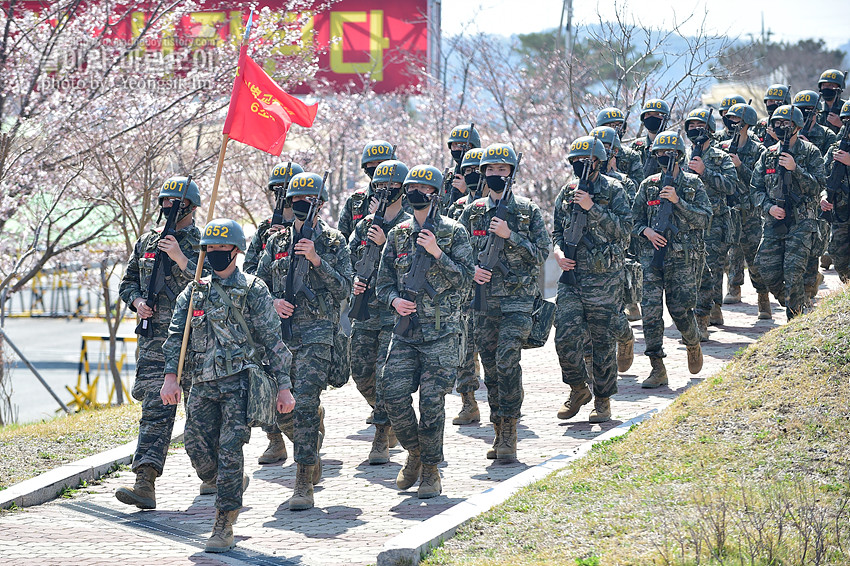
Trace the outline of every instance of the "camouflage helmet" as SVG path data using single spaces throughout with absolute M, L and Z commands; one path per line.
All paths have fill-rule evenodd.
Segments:
M 328 193 L 323 184 L 323 178 L 319 174 L 308 172 L 305 172 L 294 175 L 290 180 L 286 195 L 288 199 L 297 196 L 312 196 L 317 197 L 324 202 L 328 202 Z
M 269 190 L 273 189 L 276 186 L 282 185 L 287 186 L 291 178 L 298 173 L 303 173 L 304 171 L 303 167 L 299 164 L 292 162 L 282 162 L 276 165 L 269 176 L 268 185 Z
M 185 176 L 176 176 L 170 178 L 165 181 L 160 189 L 158 197 L 159 204 L 161 205 L 164 198 L 178 198 L 183 197 L 195 206 L 200 207 L 200 194 L 198 185 L 193 180 L 189 185 L 187 190 L 183 193 L 187 179 Z
M 479 162 L 479 171 L 486 176 L 486 166 L 490 164 L 507 164 L 512 167 L 512 171 L 517 165 L 517 156 L 514 150 L 510 145 L 502 143 L 495 143 L 485 148 L 482 156 Z
M 776 109 L 769 119 L 769 122 L 772 127 L 775 121 L 780 119 L 789 120 L 796 126 L 800 128 L 804 127 L 805 120 L 801 111 L 798 107 L 790 105 L 783 105 Z
M 846 101 L 843 105 L 840 112 L 840 117 L 842 120 L 846 118 L 850 118 L 850 101 Z
M 732 116 L 740 118 L 743 124 L 753 126 L 757 124 L 758 120 L 758 116 L 756 110 L 750 105 L 742 103 L 738 103 L 729 108 L 726 116 Z
M 576 158 L 582 158 L 595 157 L 600 161 L 607 161 L 608 155 L 603 145 L 603 141 L 595 136 L 581 136 L 573 141 L 569 147 L 568 160 Z
M 476 148 L 480 147 L 480 137 L 473 124 L 462 124 L 454 127 L 451 131 L 447 141 L 447 145 L 450 149 L 452 143 L 469 143 L 471 148 Z
M 484 149 L 480 148 L 475 148 L 468 150 L 465 154 L 461 164 L 461 171 L 468 167 L 478 167 L 481 159 L 484 153 Z
M 702 108 L 694 109 L 689 113 L 684 122 L 684 126 L 687 131 L 689 122 L 699 121 L 705 123 L 708 129 L 712 133 L 716 131 L 716 123 L 713 114 L 708 109 Z
M 607 126 L 598 126 L 590 131 L 590 136 L 596 137 L 601 142 L 608 145 L 613 149 L 619 150 L 621 147 L 621 141 L 617 132 L 614 128 Z
M 820 97 L 819 93 L 811 90 L 804 90 L 795 94 L 792 105 L 801 109 L 806 109 L 815 108 L 818 104 Z
M 642 108 L 640 115 L 641 120 L 648 112 L 658 112 L 668 117 L 670 113 L 670 108 L 668 103 L 661 99 L 650 99 L 645 102 Z
M 748 101 L 741 95 L 736 94 L 731 96 L 723 98 L 720 105 L 719 112 L 725 112 L 729 110 L 733 105 L 738 104 L 744 104 Z
M 818 87 L 824 83 L 835 83 L 839 85 L 840 90 L 844 90 L 845 86 L 845 75 L 842 71 L 834 69 L 828 69 L 821 74 L 818 83 Z
M 766 90 L 764 98 L 765 102 L 769 100 L 780 102 L 780 104 L 791 104 L 791 99 L 790 88 L 785 85 L 777 83 L 772 85 Z
M 403 183 L 408 174 L 409 170 L 406 164 L 398 160 L 388 160 L 379 164 L 372 179 L 372 184 L 383 183 Z
M 609 107 L 601 110 L 597 113 L 596 120 L 596 127 L 606 126 L 613 123 L 620 124 L 625 123 L 625 117 L 622 111 L 615 107 Z
M 652 144 L 650 150 L 652 152 L 663 150 L 673 149 L 679 152 L 680 157 L 685 154 L 685 147 L 683 139 L 677 131 L 667 130 L 658 134 Z
M 361 158 L 361 168 L 365 168 L 367 163 L 372 162 L 380 162 L 392 159 L 394 159 L 394 148 L 389 142 L 382 140 L 374 140 L 367 143 L 364 147 Z
M 236 222 L 232 220 L 224 218 L 219 218 L 213 220 L 206 224 L 201 236 L 200 244 L 205 251 L 207 245 L 220 244 L 230 244 L 235 245 L 238 250 L 244 252 L 246 249 L 246 239 L 242 227 Z
M 443 179 L 442 173 L 435 167 L 427 165 L 417 165 L 410 169 L 403 183 L 404 188 L 411 184 L 422 184 L 434 187 L 438 192 L 442 189 Z

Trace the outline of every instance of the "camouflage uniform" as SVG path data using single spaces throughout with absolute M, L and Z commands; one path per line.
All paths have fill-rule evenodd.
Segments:
M 296 297 L 296 309 L 291 317 L 292 339 L 288 344 L 293 356 L 291 371 L 296 407 L 291 413 L 278 415 L 278 427 L 293 440 L 296 463 L 310 466 L 318 463 L 318 453 L 320 414 L 320 394 L 326 387 L 331 365 L 335 333 L 339 324 L 340 303 L 350 295 L 353 275 L 348 246 L 341 233 L 319 219 L 315 227 L 312 240 L 321 259 L 320 267 L 309 266 L 307 286 L 317 295 L 316 301 L 309 301 L 303 296 Z M 257 274 L 269 287 L 274 298 L 284 298 L 285 282 L 292 255 L 294 225 L 271 236 L 260 259 Z
M 577 348 L 589 332 L 593 363 L 592 371 L 594 396 L 607 399 L 617 392 L 616 340 L 611 331 L 612 323 L 622 312 L 624 242 L 628 241 L 632 226 L 630 206 L 622 185 L 610 177 L 599 175 L 596 180 L 589 182 L 589 191 L 594 203 L 589 211 L 587 237 L 590 245 L 582 239 L 576 250 L 575 286 L 558 283 L 555 346 L 560 362 L 563 381 L 572 386 L 580 386 L 588 380 L 583 348 Z M 566 233 L 570 226 L 572 209 L 579 206 L 571 203 L 579 182 L 574 181 L 561 190 L 555 202 L 553 238 L 556 248 L 564 250 Z
M 156 308 L 151 319 L 154 334 L 152 338 L 138 337 L 136 374 L 132 396 L 142 403 L 142 415 L 139 425 L 139 438 L 132 465 L 134 473 L 141 465 L 148 465 L 154 468 L 158 476 L 162 474 L 176 414 L 176 405 L 163 405 L 160 395 L 160 389 L 163 383 L 165 359 L 162 348 L 168 334 L 168 326 L 171 322 L 173 302 L 164 291 L 157 298 Z M 135 312 L 133 302 L 147 293 L 156 253 L 166 254 L 157 248 L 162 228 L 145 233 L 136 243 L 119 288 L 119 296 Z M 176 238 L 184 255 L 189 259 L 186 269 L 182 271 L 171 259 L 171 271 L 165 275 L 166 285 L 175 298 L 193 280 L 197 265 L 200 233 L 197 227 L 193 224 L 176 232 Z M 184 383 L 184 402 L 188 395 L 189 383 Z
M 500 256 L 509 273 L 505 276 L 498 270 L 493 271 L 489 287 L 488 313 L 474 313 L 474 339 L 483 365 L 490 409 L 490 421 L 496 423 L 503 418 L 519 419 L 523 397 L 521 360 L 521 351 L 531 331 L 532 321 L 531 317 L 534 301 L 539 292 L 538 276 L 540 267 L 551 252 L 551 241 L 538 206 L 530 200 L 513 194 L 507 204 L 507 221 L 512 234 L 506 241 Z M 476 200 L 463 211 L 460 221 L 471 235 L 473 257 L 477 257 L 487 244 L 490 221 L 494 217 L 495 206 L 490 196 Z
M 731 239 L 731 217 L 726 198 L 736 193 L 738 179 L 735 167 L 730 157 L 712 143 L 703 151 L 702 160 L 705 165 L 705 171 L 700 177 L 707 195 L 712 205 L 712 217 L 704 235 L 706 254 L 706 264 L 703 269 L 699 284 L 698 300 L 695 312 L 697 316 L 708 316 L 713 305 L 722 305 L 722 285 Z M 690 172 L 686 163 L 684 168 L 685 172 Z
M 261 222 L 252 238 L 245 255 L 243 266 L 243 272 L 249 274 L 256 274 L 257 269 L 262 251 L 264 250 L 268 240 L 273 232 L 270 232 L 271 224 L 271 217 Z M 288 228 L 294 221 L 283 219 L 283 226 Z
M 841 181 L 842 189 L 838 191 L 833 212 L 836 221 L 831 222 L 832 234 L 832 239 L 830 243 L 830 254 L 842 282 L 846 283 L 850 278 L 850 198 L 848 198 L 848 190 L 850 190 L 850 175 L 846 174 Z M 831 174 L 835 163 L 834 154 L 839 148 L 840 142 L 836 142 L 829 149 L 824 159 L 825 167 L 825 175 L 827 179 Z M 827 193 L 825 189 L 821 194 L 821 198 L 827 198 Z M 848 170 L 845 165 L 845 172 Z
M 741 286 L 744 282 L 744 274 L 745 262 L 749 271 L 751 282 L 758 293 L 766 293 L 767 289 L 760 277 L 754 260 L 762 235 L 763 220 L 759 209 L 754 207 L 750 193 L 750 185 L 753 168 L 765 149 L 751 132 L 748 132 L 748 138 L 745 144 L 739 146 L 737 155 L 741 161 L 741 165 L 737 170 L 737 190 L 735 195 L 736 207 L 740 222 L 740 233 L 737 244 L 733 243 L 729 253 L 729 262 L 728 281 L 730 286 Z M 731 143 L 729 139 L 720 146 L 724 150 L 728 150 Z
M 244 460 L 243 446 L 250 438 L 247 416 L 248 370 L 260 360 L 266 360 L 268 372 L 276 378 L 279 389 L 290 389 L 289 367 L 292 356 L 280 338 L 280 320 L 272 304 L 272 299 L 265 284 L 253 276 L 244 274 L 237 268 L 228 278 L 222 279 L 215 273 L 186 288 L 177 299 L 167 339 L 162 347 L 165 357 L 165 373 L 176 373 L 191 295 L 193 313 L 186 361 L 192 376 L 192 389 L 187 403 L 186 450 L 199 477 L 206 482 L 214 482 L 217 490 L 216 507 L 219 511 L 239 510 L 242 505 Z M 254 343 L 253 348 L 239 320 L 231 312 L 230 307 L 211 283 L 217 282 L 247 323 Z
M 816 289 L 819 263 L 819 259 L 825 252 L 830 239 L 830 224 L 822 220 L 817 220 L 817 228 L 812 245 L 812 250 L 806 265 L 804 280 L 804 287 Z M 831 129 L 816 123 L 811 125 L 807 140 L 820 150 L 821 155 L 825 155 L 829 149 L 837 140 L 835 133 Z
M 665 235 L 668 241 L 663 270 L 654 269 L 651 265 L 655 249 L 643 234 L 644 230 L 652 225 L 660 209 L 661 174 L 652 175 L 642 182 L 632 209 L 633 223 L 632 238 L 640 242 L 641 262 L 643 269 L 643 299 L 641 303 L 647 357 L 665 358 L 663 347 L 664 322 L 663 317 L 662 294 L 666 294 L 666 303 L 672 319 L 681 333 L 683 342 L 690 347 L 699 343 L 699 335 L 693 310 L 696 305 L 699 272 L 704 262 L 705 246 L 702 234 L 710 222 L 713 207 L 698 176 L 681 171 L 673 184 L 680 201 L 673 205 L 673 222 L 679 229 L 678 235 Z
M 653 142 L 653 141 L 647 134 L 640 138 L 633 140 L 628 146 L 624 145 L 623 148 L 627 148 L 636 153 L 640 157 L 641 167 L 645 164 L 650 154 L 650 148 Z
M 755 204 L 762 212 L 765 218 L 764 233 L 755 261 L 763 281 L 781 304 L 789 309 L 789 317 L 799 314 L 804 304 L 803 277 L 817 231 L 817 203 L 824 180 L 824 166 L 822 156 L 815 146 L 799 138 L 790 149 L 790 154 L 794 157 L 797 167 L 791 175 L 792 185 L 791 190 L 803 200 L 793 211 L 788 204 L 786 214 L 795 221 L 784 236 L 775 233 L 776 220 L 769 214 L 769 209 L 784 197 L 779 189 L 778 159 L 781 143 L 773 144 L 757 162 L 752 174 L 751 187 Z
M 756 125 L 752 127 L 750 131 L 758 140 L 761 143 L 766 147 L 775 143 L 772 137 L 767 135 L 767 129 L 769 126 L 769 117 L 759 119 Z
M 828 103 L 824 99 L 821 102 L 823 108 L 817 112 L 816 122 L 822 126 L 837 134 L 840 132 L 840 128 L 838 129 L 827 121 L 830 112 L 833 105 Z M 837 107 L 839 111 L 837 114 L 847 101 L 840 98 L 837 103 Z
M 423 291 L 415 300 L 420 327 L 408 338 L 392 334 L 384 372 L 384 399 L 391 424 L 402 446 L 409 451 L 421 450 L 421 462 L 425 465 L 437 465 L 443 461 L 443 435 L 445 419 L 445 398 L 454 384 L 460 359 L 461 305 L 473 272 L 472 253 L 467 233 L 460 224 L 444 216 L 435 218 L 434 235 L 443 254 L 434 260 L 426 278 L 438 295 L 433 299 Z M 376 287 L 378 298 L 389 306 L 399 296 L 403 277 L 408 271 L 417 250 L 416 241 L 420 228 L 414 217 L 398 224 L 388 233 L 379 268 Z M 412 404 L 412 394 L 418 390 L 420 415 L 418 424 Z
M 617 171 L 630 179 L 636 188 L 643 181 L 643 160 L 641 154 L 630 147 L 624 145 L 620 147 L 616 159 Z
M 369 304 L 370 318 L 365 321 L 353 320 L 351 339 L 351 375 L 359 391 L 374 410 L 373 422 L 376 426 L 389 424 L 383 397 L 383 385 L 382 376 L 393 327 L 395 323 L 395 311 L 379 300 L 376 293 L 374 298 Z M 348 244 L 352 266 L 360 259 L 368 241 L 368 232 L 374 218 L 371 214 L 358 222 Z M 400 223 L 410 221 L 412 217 L 402 210 L 391 221 L 385 218 L 383 230 L 385 234 Z
M 342 233 L 347 242 L 357 223 L 362 219 L 369 214 L 369 205 L 373 194 L 370 183 L 367 187 L 358 189 L 347 198 L 339 217 L 337 229 Z
M 621 343 L 625 343 L 630 341 L 635 337 L 624 310 L 630 293 L 629 293 L 631 282 L 629 277 L 626 277 L 624 271 L 623 283 L 622 304 L 619 313 L 613 317 L 611 330 L 615 341 Z M 630 212 L 636 195 L 637 188 L 632 180 L 624 174 L 617 171 L 607 171 L 604 176 L 612 178 L 620 182 L 623 187 L 627 201 L 627 205 Z M 637 242 L 632 246 L 630 235 L 631 227 L 625 232 L 622 247 L 630 253 L 637 255 Z

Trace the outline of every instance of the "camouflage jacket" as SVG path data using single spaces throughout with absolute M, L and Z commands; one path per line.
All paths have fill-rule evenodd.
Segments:
M 796 168 L 791 174 L 791 189 L 801 200 L 799 206 L 786 208 L 786 213 L 792 214 L 793 218 L 800 230 L 813 231 L 817 229 L 816 220 L 819 208 L 818 204 L 821 188 L 825 183 L 823 158 L 817 148 L 812 144 L 798 138 L 788 152 L 795 158 Z M 781 144 L 777 143 L 766 150 L 759 159 L 754 168 L 751 183 L 751 191 L 754 203 L 762 212 L 766 220 L 764 229 L 766 234 L 773 234 L 774 219 L 769 213 L 770 208 L 784 199 L 779 183 L 778 160 Z
M 679 232 L 675 235 L 667 234 L 669 252 L 687 255 L 691 251 L 702 253 L 704 249 L 704 230 L 708 228 L 712 215 L 712 207 L 701 180 L 696 175 L 682 171 L 673 181 L 679 201 L 673 205 L 673 222 Z M 662 202 L 659 196 L 661 188 L 661 174 L 655 174 L 644 180 L 641 184 L 632 209 L 633 224 L 632 235 L 640 243 L 642 255 L 652 255 L 655 249 L 643 234 L 644 230 L 653 226 Z
M 736 168 L 737 174 L 737 187 L 734 206 L 743 211 L 747 212 L 752 210 L 754 206 L 750 194 L 750 185 L 754 166 L 765 150 L 764 147 L 752 133 L 748 131 L 747 136 L 747 141 L 737 149 L 737 155 L 741 162 L 740 166 Z M 728 152 L 732 139 L 722 142 L 721 149 Z
M 642 137 L 633 140 L 627 147 L 631 150 L 639 155 L 642 167 L 649 155 L 651 146 L 653 142 L 653 140 L 649 138 L 648 133 Z
M 632 228 L 631 210 L 622 184 L 613 178 L 600 174 L 595 181 L 590 182 L 590 193 L 594 203 L 587 213 L 587 230 L 585 236 L 578 243 L 576 251 L 577 271 L 596 274 L 614 272 L 622 269 L 630 232 Z M 575 179 L 560 190 L 555 202 L 553 239 L 556 249 L 564 250 L 572 219 L 572 211 L 582 209 L 572 202 L 579 183 Z
M 191 372 L 193 383 L 208 382 L 231 376 L 265 361 L 268 372 L 276 378 L 279 389 L 291 389 L 290 375 L 291 353 L 280 338 L 280 319 L 272 304 L 272 298 L 265 284 L 256 277 L 243 274 L 238 268 L 225 280 L 215 273 L 187 286 L 178 297 L 163 350 L 166 359 L 165 373 L 176 373 L 191 296 L 192 310 L 191 328 L 186 357 L 186 366 Z M 241 312 L 250 333 L 250 341 L 241 323 L 211 284 L 215 280 L 227 294 L 234 308 Z
M 615 179 L 621 183 L 625 192 L 628 201 L 629 209 L 632 205 L 637 192 L 637 185 L 633 182 L 631 178 L 617 170 L 609 170 L 604 173 L 605 176 Z
M 196 271 L 199 252 L 200 230 L 193 224 L 177 231 L 176 238 L 184 255 L 189 259 L 186 269 L 181 271 L 175 262 L 169 260 L 172 268 L 165 273 L 165 284 L 172 294 L 173 299 L 168 299 L 168 294 L 164 291 L 157 297 L 156 306 L 151 322 L 156 337 L 151 338 L 139 337 L 138 345 L 141 350 L 151 347 L 158 347 L 167 334 L 167 330 L 171 319 L 174 300 L 193 279 Z M 135 312 L 134 301 L 139 298 L 146 298 L 156 255 L 161 252 L 157 248 L 160 238 L 162 227 L 153 229 L 141 236 L 135 245 L 119 287 L 119 296 Z
M 758 120 L 757 124 L 751 128 L 751 133 L 766 147 L 776 142 L 767 135 L 767 128 L 769 124 L 768 118 L 763 118 Z
M 459 221 L 462 214 L 467 205 L 470 203 L 471 196 L 470 194 L 466 194 L 455 201 L 449 209 L 446 215 L 454 220 Z
M 353 274 L 347 242 L 339 231 L 332 228 L 322 220 L 318 218 L 312 238 L 316 252 L 322 258 L 319 267 L 309 266 L 306 285 L 317 295 L 313 302 L 300 294 L 296 299 L 296 307 L 292 317 L 293 344 L 305 343 L 333 345 L 333 336 L 339 321 L 340 303 L 350 296 Z M 257 274 L 268 286 L 274 298 L 283 298 L 286 278 L 293 254 L 293 238 L 295 229 L 294 224 L 270 237 L 260 258 Z
M 838 222 L 850 220 L 848 217 L 850 202 L 850 167 L 844 166 L 845 173 L 841 180 L 841 189 L 834 195 L 828 195 L 827 190 L 824 188 L 821 193 L 821 198 L 827 200 L 833 204 L 837 213 Z M 834 153 L 839 150 L 840 141 L 836 141 L 828 150 L 824 159 L 825 169 L 825 177 L 828 179 L 832 174 L 835 163 L 834 158 Z M 838 132 L 843 134 L 843 131 Z
M 730 157 L 723 151 L 717 148 L 713 140 L 710 145 L 704 151 L 702 157 L 705 168 L 703 174 L 699 176 L 712 206 L 713 213 L 712 222 L 724 221 L 728 224 L 731 220 L 727 197 L 736 194 L 738 179 L 736 169 Z M 691 173 L 686 162 L 684 168 L 685 172 Z
M 512 194 L 507 204 L 507 222 L 512 234 L 505 242 L 500 258 L 509 273 L 504 274 L 499 270 L 494 270 L 489 285 L 489 296 L 498 298 L 503 312 L 531 312 L 534 299 L 538 293 L 539 268 L 550 254 L 552 244 L 550 236 L 546 229 L 539 207 L 529 199 Z M 490 196 L 475 201 L 464 209 L 460 221 L 471 236 L 473 255 L 476 260 L 485 247 L 489 236 L 489 226 L 495 212 Z
M 835 134 L 831 129 L 816 123 L 811 125 L 809 131 L 809 135 L 805 138 L 816 147 L 820 151 L 821 155 L 825 155 L 830 146 L 838 139 Z
M 377 293 L 374 293 L 374 299 L 369 303 L 370 319 L 366 321 L 352 320 L 352 325 L 357 328 L 372 330 L 378 330 L 389 325 L 393 325 L 395 318 L 395 310 L 377 298 Z M 349 239 L 348 245 L 352 265 L 352 269 L 362 256 L 368 242 L 368 232 L 374 218 L 372 213 L 357 223 L 354 231 Z M 412 220 L 412 216 L 401 209 L 398 214 L 391 220 L 385 219 L 383 230 L 385 235 L 398 224 Z M 376 281 L 370 282 L 374 290 Z
M 831 103 L 828 105 L 825 101 L 821 101 L 821 108 L 818 113 L 816 119 L 817 123 L 829 129 L 834 133 L 838 134 L 840 130 L 828 122 L 827 119 L 832 107 Z M 845 100 L 839 100 L 837 106 L 839 110 L 836 114 L 840 113 L 840 110 L 847 101 Z
M 248 274 L 256 274 L 260 256 L 265 247 L 270 236 L 271 218 L 263 220 L 258 227 L 247 249 L 243 265 L 243 271 Z M 293 220 L 284 219 L 284 227 L 292 226 Z
M 635 189 L 642 181 L 644 177 L 643 170 L 643 162 L 641 154 L 628 146 L 622 145 L 616 157 L 617 171 L 630 179 L 634 185 Z
M 346 240 L 349 238 L 357 223 L 369 213 L 369 204 L 373 195 L 370 182 L 367 187 L 358 189 L 346 199 L 343 209 L 340 214 L 337 228 L 343 235 Z
M 474 271 L 472 251 L 467 231 L 459 223 L 439 214 L 435 222 L 435 234 L 438 245 L 443 252 L 439 259 L 435 259 L 426 274 L 426 280 L 437 293 L 433 299 L 423 290 L 416 298 L 417 312 L 424 341 L 432 341 L 447 335 L 461 333 L 462 302 L 468 295 L 468 290 Z M 381 260 L 377 280 L 377 297 L 390 307 L 393 301 L 401 296 L 403 276 L 409 271 L 417 249 L 416 241 L 421 228 L 414 217 L 398 224 L 388 233 Z M 393 339 L 404 339 L 394 335 Z

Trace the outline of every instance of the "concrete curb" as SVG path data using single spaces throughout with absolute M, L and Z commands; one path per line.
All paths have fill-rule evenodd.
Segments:
M 587 454 L 594 444 L 624 435 L 632 425 L 642 422 L 658 410 L 654 409 L 627 421 L 604 433 L 589 442 L 584 443 L 571 454 L 561 454 L 514 476 L 483 492 L 475 495 L 437 515 L 411 528 L 387 541 L 377 558 L 377 566 L 406 566 L 418 564 L 425 554 L 455 534 L 457 529 L 475 517 L 502 503 L 520 489 L 564 467 Z
M 56 498 L 61 491 L 67 487 L 74 488 L 84 481 L 90 481 L 100 478 L 116 465 L 131 463 L 137 444 L 137 440 L 133 441 L 117 447 L 59 467 L 14 485 L 0 492 L 0 510 L 13 506 L 26 507 L 38 505 Z M 175 422 L 172 434 L 172 442 L 182 440 L 184 431 L 185 420 Z

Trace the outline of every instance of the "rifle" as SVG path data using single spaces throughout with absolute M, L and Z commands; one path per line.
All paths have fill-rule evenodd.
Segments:
M 355 264 L 355 282 L 364 282 L 368 288 L 362 293 L 355 296 L 349 312 L 350 317 L 360 321 L 365 321 L 371 318 L 368 306 L 374 295 L 374 279 L 377 273 L 378 265 L 380 259 L 381 247 L 373 241 L 367 237 L 367 241 L 362 255 Z M 376 191 L 376 196 L 380 200 L 372 221 L 372 226 L 377 226 L 383 230 L 385 221 L 384 217 L 388 205 L 389 189 L 381 189 Z M 394 175 L 396 166 L 393 165 L 390 172 L 390 179 Z
M 415 302 L 423 290 L 433 299 L 438 294 L 426 279 L 427 273 L 434 261 L 434 257 L 421 246 L 416 243 L 416 250 L 409 270 L 402 278 L 400 294 L 401 299 Z M 394 334 L 409 338 L 420 325 L 417 311 L 409 315 L 402 316 L 393 328 Z M 421 228 L 425 230 L 434 231 L 434 222 L 439 213 L 439 198 L 435 195 L 431 197 L 431 205 L 425 221 Z
M 626 115 L 625 113 L 623 124 L 620 132 L 619 133 L 620 139 L 624 138 L 626 132 L 628 121 L 628 117 L 629 119 L 631 111 L 631 107 L 628 107 Z
M 505 276 L 509 271 L 499 257 L 504 247 L 504 239 L 490 232 L 484 248 L 478 255 L 479 267 L 492 273 L 493 269 L 497 269 Z M 494 217 L 504 220 L 507 216 L 507 202 L 512 192 L 512 186 L 522 158 L 522 151 L 517 156 L 517 163 L 507 181 L 503 196 L 496 205 Z M 487 284 L 476 284 L 472 308 L 477 311 L 484 313 L 488 312 L 488 289 Z
M 450 166 L 444 171 L 444 184 L 441 199 L 447 194 L 450 195 L 448 207 L 457 200 L 460 196 L 456 188 L 453 187 L 453 183 L 456 175 L 462 174 L 461 165 L 466 152 L 470 149 L 471 142 L 467 141 L 462 143 L 463 149 L 460 159 L 455 162 L 454 174 L 450 175 L 449 176 Z M 471 123 L 469 128 L 470 136 L 474 127 L 474 123 Z
M 713 113 L 713 108 L 711 108 L 706 122 L 706 127 L 700 129 L 701 133 L 694 141 L 693 151 L 691 156 L 692 158 L 699 157 L 701 158 L 703 154 L 703 144 L 709 139 L 708 128 L 708 122 L 711 118 Z
M 832 169 L 826 183 L 827 197 L 828 202 L 835 205 L 838 199 L 839 192 L 849 192 L 844 187 L 844 183 L 847 178 L 848 171 L 848 167 L 833 158 Z M 830 211 L 821 211 L 818 218 L 832 222 L 846 222 L 850 217 L 849 213 L 847 217 L 843 218 L 837 213 L 837 208 Z M 839 150 L 847 152 L 850 152 L 850 126 L 844 125 L 844 135 L 841 139 L 839 145 Z
M 808 118 L 804 124 L 804 126 L 800 133 L 803 136 L 807 139 L 809 138 L 809 133 L 812 126 L 816 122 L 817 116 L 817 109 L 819 108 L 821 100 L 821 95 L 819 94 L 815 105 L 812 109 Z
M 588 249 L 593 245 L 587 237 L 587 221 L 588 213 L 574 202 L 571 205 L 571 217 L 569 234 L 565 238 L 565 249 L 563 250 L 565 258 L 576 260 L 578 243 L 584 241 Z M 588 179 L 591 159 L 586 160 L 577 188 L 586 192 L 590 192 L 588 184 Z M 573 286 L 577 285 L 575 274 L 575 269 L 567 271 L 563 271 L 558 282 Z M 594 146 L 596 142 L 596 138 L 594 138 Z
M 652 258 L 651 267 L 658 269 L 663 269 L 667 249 L 670 244 L 671 237 L 677 235 L 679 231 L 677 226 L 673 222 L 673 204 L 670 200 L 658 198 L 661 202 L 659 212 L 653 222 L 652 229 L 667 239 L 667 244 L 664 246 L 655 250 Z M 675 180 L 673 174 L 676 161 L 671 155 L 667 168 L 662 173 L 660 183 L 662 188 L 666 186 L 672 186 Z
M 650 152 L 649 156 L 644 164 L 644 179 L 656 173 L 658 168 L 657 158 Z M 663 120 L 661 125 L 657 133 L 660 133 L 666 131 L 667 125 L 672 114 L 673 108 L 678 100 L 675 96 L 673 102 L 670 106 L 668 114 Z
M 173 302 L 176 297 L 174 293 L 165 282 L 166 273 L 171 271 L 173 261 L 164 251 L 157 249 L 145 299 L 145 305 L 154 310 L 160 293 L 165 292 L 169 300 Z M 185 197 L 192 180 L 192 175 L 190 174 L 184 184 L 179 202 L 173 203 L 168 213 L 165 225 L 160 236 L 160 240 L 170 235 L 176 237 L 176 231 L 177 217 L 184 201 Z M 135 334 L 148 338 L 153 338 L 153 326 L 150 319 L 141 319 L 135 330 Z
M 318 209 L 318 198 L 310 198 L 311 206 L 300 230 L 295 230 L 293 224 L 293 237 L 289 248 L 290 264 L 284 281 L 285 285 L 283 299 L 293 305 L 298 295 L 303 294 L 308 300 L 313 301 L 317 298 L 315 294 L 307 285 L 307 280 L 310 264 L 306 257 L 300 254 L 295 254 L 294 247 L 301 239 L 312 239 L 314 231 L 314 224 Z M 291 317 L 281 319 L 281 332 L 284 342 L 292 341 L 292 326 Z M 324 186 L 330 171 L 325 171 L 321 185 Z
M 273 189 L 276 197 L 275 204 L 271 221 L 271 225 L 283 225 L 284 221 L 283 215 L 287 186 L 291 174 L 286 178 L 286 182 L 278 185 L 275 185 Z M 291 173 L 291 162 L 288 162 L 286 171 Z
M 794 223 L 793 212 L 786 207 L 789 201 L 792 207 L 796 207 L 801 202 L 801 198 L 792 191 L 791 186 L 791 172 L 779 165 L 777 155 L 777 160 L 776 169 L 779 175 L 779 187 L 782 193 L 782 198 L 777 200 L 777 206 L 785 210 L 786 216 L 781 220 L 774 219 L 774 230 L 776 234 L 781 236 L 787 234 L 790 228 Z M 790 153 L 790 131 L 782 138 L 779 154 L 784 153 Z

